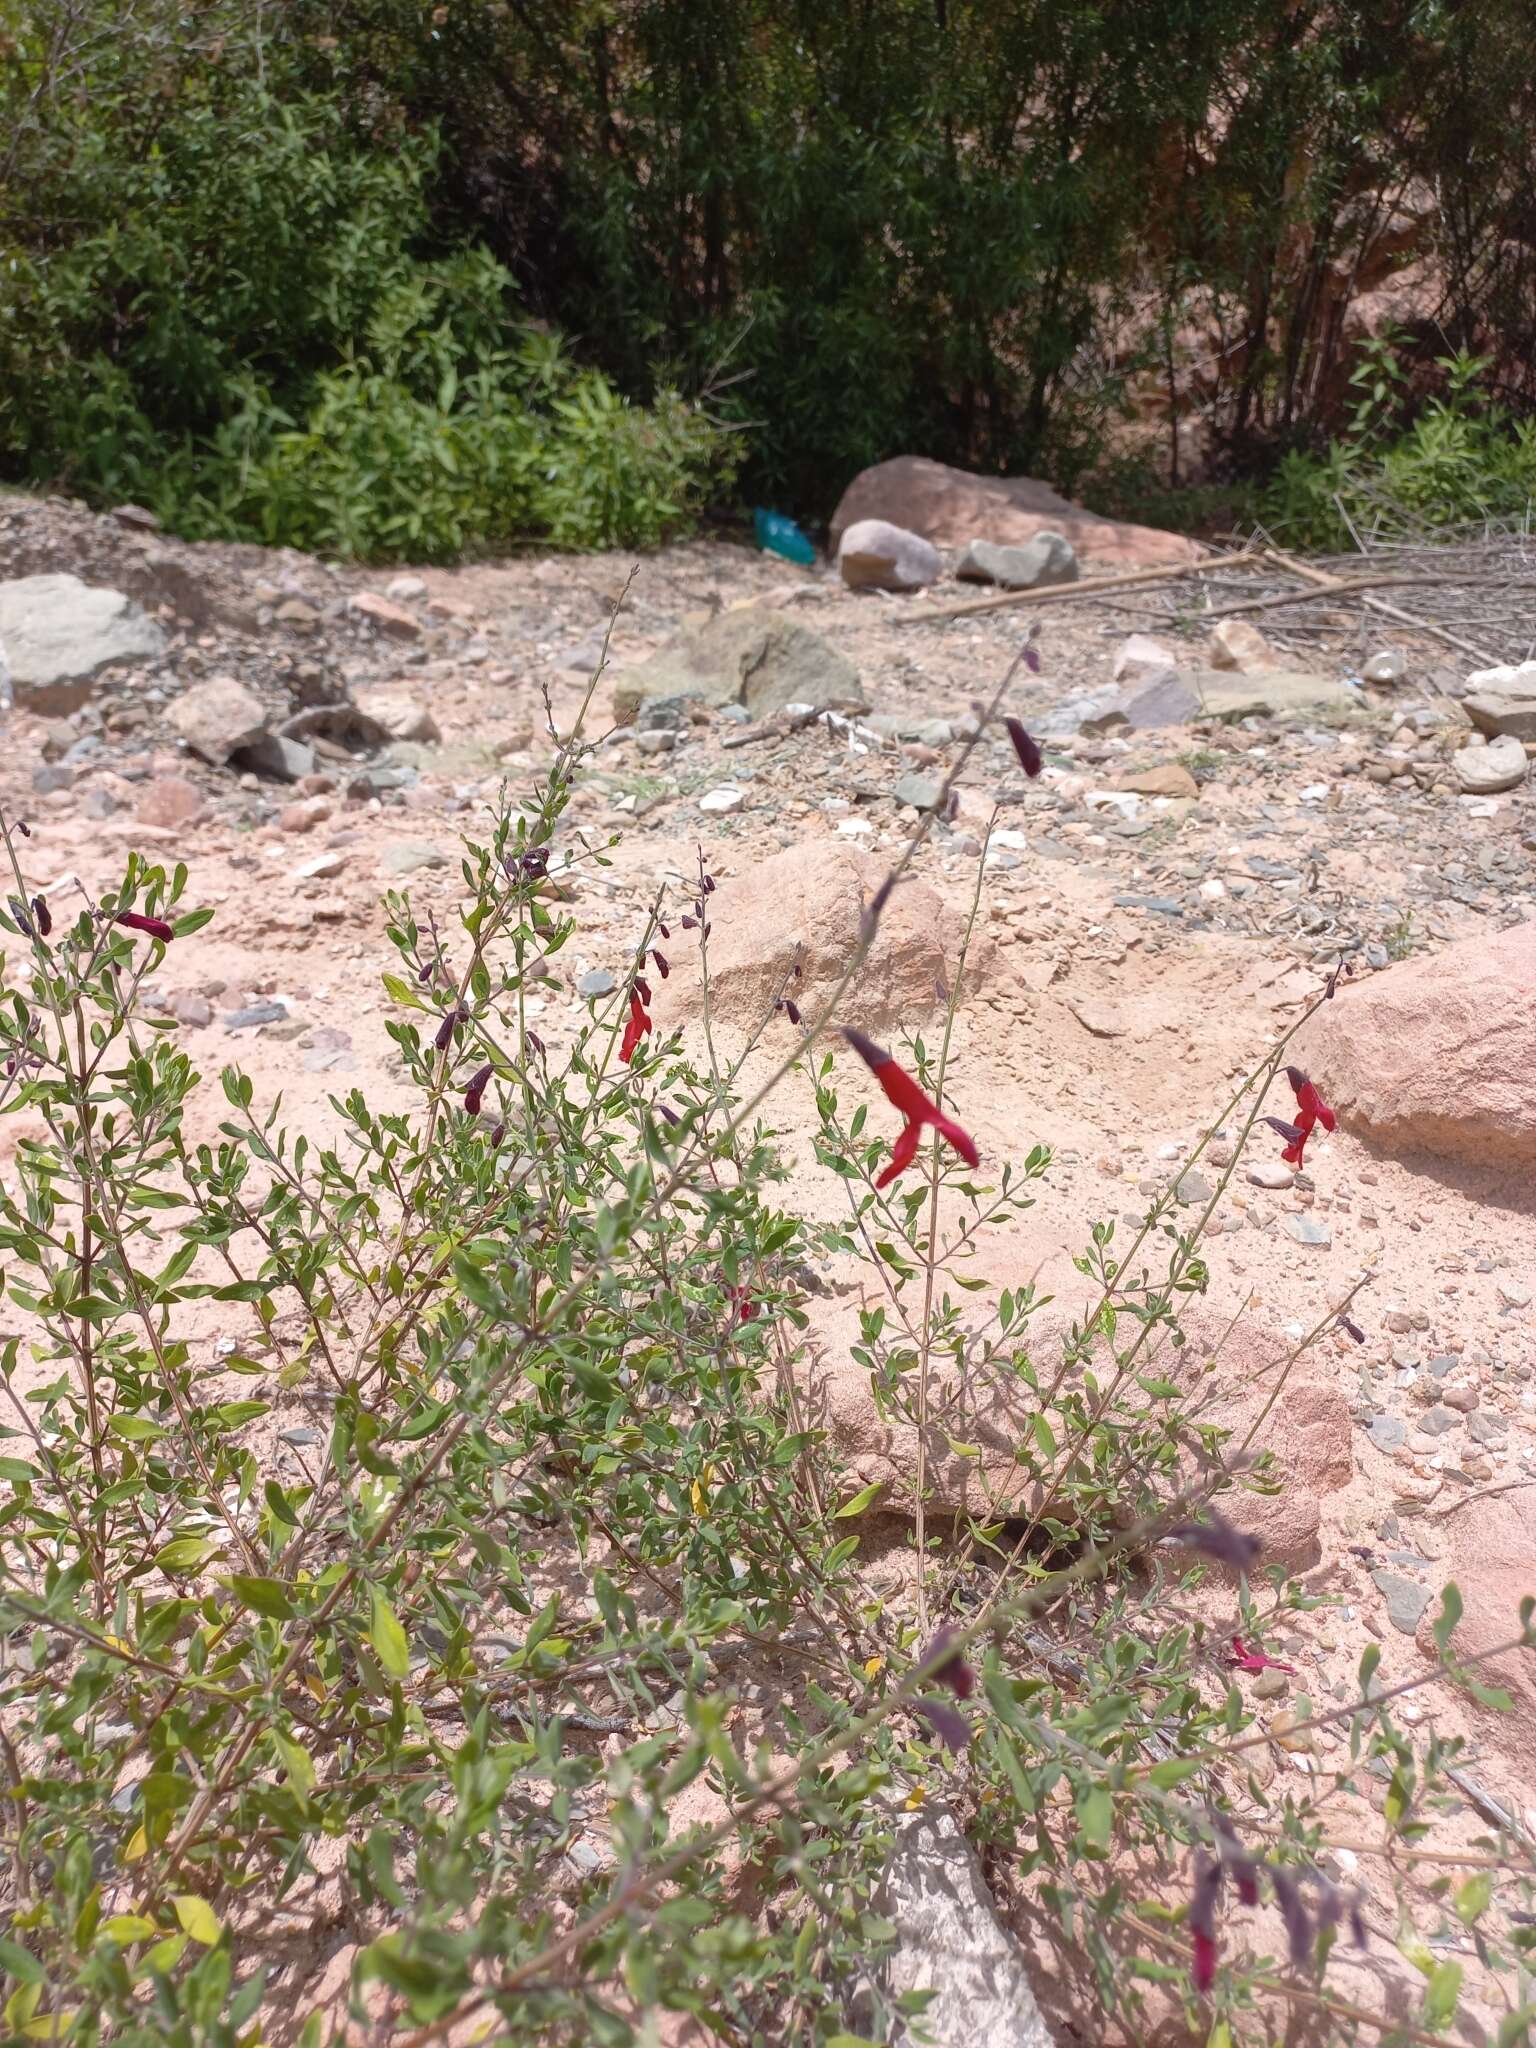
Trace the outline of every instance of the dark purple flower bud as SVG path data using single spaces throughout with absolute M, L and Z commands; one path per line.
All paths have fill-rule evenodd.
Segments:
M 173 929 L 169 923 L 161 919 L 133 912 L 122 912 L 115 915 L 115 922 L 132 930 L 141 931 L 168 944 L 174 937 Z
M 492 1066 L 488 1063 L 479 1068 L 472 1076 L 464 1096 L 464 1110 L 471 1115 L 479 1115 L 483 1094 L 492 1074 Z
M 656 929 L 661 937 L 665 940 L 670 940 L 670 929 L 666 924 L 658 921 Z
M 955 1754 L 963 1754 L 969 1745 L 970 1728 L 963 1714 L 948 1704 L 934 1699 L 920 1698 L 912 1701 L 912 1712 L 928 1722 L 939 1740 Z
M 802 1021 L 801 1013 L 797 1005 L 787 997 L 784 1002 L 785 1013 L 792 1025 L 799 1027 Z
M 18 820 L 16 824 L 16 830 L 24 837 L 28 838 L 32 837 L 29 825 L 24 821 Z
M 52 918 L 44 896 L 39 894 L 32 899 L 32 910 L 39 933 L 44 937 L 50 936 L 52 928 Z
M 505 1135 L 505 1122 L 498 1122 L 489 1133 L 488 1144 L 493 1149 L 499 1147 Z
M 670 970 L 668 960 L 657 950 L 653 949 L 650 956 L 654 965 L 663 979 L 668 978 Z
M 526 1042 L 534 1051 L 538 1055 L 542 1057 L 545 1053 L 545 1044 L 535 1031 L 530 1029 L 525 1031 Z
M 458 1026 L 468 1018 L 468 1011 L 456 1005 L 445 1014 L 434 1040 L 435 1049 L 440 1052 L 447 1049 Z
M 1027 777 L 1037 778 L 1043 770 L 1043 757 L 1039 745 L 1017 717 L 1009 716 L 1003 720 L 1017 757 Z
M 784 998 L 781 996 L 774 998 L 773 1009 L 775 1014 L 780 1013 L 784 1007 Z
M 1223 1866 L 1219 1860 L 1202 1853 L 1196 1860 L 1188 1923 L 1192 1931 L 1214 1939 L 1216 1909 L 1223 1882 Z
M 1238 1571 L 1248 1571 L 1257 1561 L 1262 1549 L 1261 1539 L 1234 1527 L 1216 1509 L 1207 1507 L 1205 1522 L 1185 1524 L 1170 1530 L 1170 1538 L 1190 1549 Z
M 1034 674 L 1038 675 L 1041 670 L 1041 662 L 1037 649 L 1032 645 L 1026 645 L 1021 651 L 1021 657 L 1025 666 Z
M 681 919 L 681 928 L 687 930 L 695 929 L 697 920 L 692 916 L 685 914 Z
M 974 1694 L 976 1680 L 975 1672 L 965 1660 L 961 1652 L 957 1650 L 930 1672 L 934 1681 L 946 1686 L 961 1699 L 968 1699 Z M 919 1659 L 920 1668 L 928 1668 L 936 1657 L 941 1657 L 957 1632 L 949 1627 L 943 1627 L 934 1635 Z
M 1368 1934 L 1363 1912 L 1360 1895 L 1356 1892 L 1349 1901 L 1348 1912 L 1352 1939 L 1356 1946 L 1362 1948 L 1368 1947 Z
M 860 937 L 861 943 L 872 943 L 881 917 L 895 885 L 895 876 L 888 874 L 865 909 L 861 921 Z
M 1278 1117 L 1266 1115 L 1263 1121 L 1290 1144 L 1296 1144 L 1306 1135 L 1299 1126 Z
M 652 994 L 648 982 L 642 977 L 637 976 L 632 984 L 639 996 L 648 1009 L 652 1000 Z
M 1343 1901 L 1337 1889 L 1321 1870 L 1314 1872 L 1318 1893 L 1316 1912 L 1319 1929 L 1324 1930 L 1337 1926 L 1342 1915 Z
M 24 935 L 29 938 L 34 938 L 36 934 L 27 906 L 21 899 L 13 896 L 8 899 L 8 906 L 13 918 Z
M 1337 1317 L 1338 1324 L 1355 1343 L 1362 1344 L 1366 1341 L 1364 1332 L 1347 1316 L 1341 1313 Z
M 1312 1954 L 1313 1929 L 1311 1920 L 1302 1901 L 1298 1885 L 1290 1873 L 1283 1866 L 1274 1866 L 1269 1870 L 1276 1899 L 1287 1930 L 1291 1963 L 1297 1968 L 1305 1968 Z
M 1259 1903 L 1258 1865 L 1250 1857 L 1239 1857 L 1231 1863 L 1230 1868 L 1238 1898 L 1243 1905 L 1251 1907 Z
M 669 1126 L 675 1128 L 680 1124 L 681 1120 L 677 1113 L 664 1103 L 657 1103 L 657 1112 Z
M 703 877 L 703 887 L 706 894 L 713 893 L 716 888 L 716 882 L 712 875 L 706 873 Z

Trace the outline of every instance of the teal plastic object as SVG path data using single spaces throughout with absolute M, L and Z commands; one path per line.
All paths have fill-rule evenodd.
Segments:
M 816 560 L 815 548 L 795 522 L 785 514 L 758 507 L 753 514 L 754 533 L 759 546 L 765 551 L 773 553 L 801 566 L 813 566 Z

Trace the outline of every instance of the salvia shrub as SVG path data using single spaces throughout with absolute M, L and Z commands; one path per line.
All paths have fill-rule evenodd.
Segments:
M 1033 1900 L 1109 2026 L 1178 2022 L 1213 2044 L 1272 2041 L 1292 2010 L 1328 2040 L 1437 2038 L 1471 1996 L 1507 2045 L 1527 2038 L 1529 1847 L 1493 1826 L 1441 1860 L 1435 1845 L 1460 1746 L 1396 1718 L 1399 1695 L 1435 1683 L 1498 1696 L 1454 1651 L 1455 1588 L 1444 1596 L 1440 1670 L 1384 1686 L 1372 1646 L 1346 1699 L 1294 1699 L 1291 1740 L 1315 1743 L 1313 1772 L 1269 1789 L 1249 1766 L 1265 1736 L 1241 1687 L 1287 1619 L 1321 1601 L 1264 1559 L 1243 1521 L 1248 1490 L 1274 1484 L 1254 1444 L 1227 1442 L 1180 1322 L 1205 1285 L 1204 1232 L 1236 1160 L 1193 1223 L 1163 1194 L 1137 1229 L 1094 1224 L 1079 1262 L 1098 1306 L 1048 1343 L 1028 1277 L 984 1269 L 1050 1171 L 1047 1151 L 989 1159 L 966 1123 L 986 1080 L 960 1066 L 951 1037 L 966 961 L 931 1032 L 837 1035 L 841 988 L 812 1011 L 795 969 L 742 1047 L 709 1022 L 696 1054 L 654 1014 L 658 982 L 686 959 L 706 986 L 717 895 L 708 863 L 637 916 L 617 989 L 558 1051 L 526 1007 L 577 933 L 582 885 L 610 853 L 562 821 L 585 751 L 579 722 L 532 799 L 496 805 L 464 844 L 460 913 L 446 926 L 389 897 L 386 990 L 402 1088 L 389 1107 L 338 1095 L 327 1136 L 294 1135 L 236 1067 L 210 1080 L 140 998 L 147 978 L 208 919 L 187 869 L 132 857 L 109 895 L 45 900 L 21 820 L 8 820 L 0 1101 L 14 1134 L 0 1200 L 7 1319 L 0 1333 L 0 1962 L 4 2040 L 255 2048 L 263 2041 L 648 2042 L 680 2014 L 723 2043 L 885 2042 L 922 2023 L 923 1993 L 890 1994 L 882 1962 L 899 1936 L 882 1883 L 893 1834 L 925 1803 L 959 1812 L 1004 1900 Z M 919 1446 L 902 1497 L 840 1468 L 810 1370 L 819 1295 L 852 1273 L 864 1287 L 854 1357 L 880 1412 Z M 782 1088 L 810 1090 L 816 1160 L 845 1202 L 830 1222 L 806 1219 L 771 1117 Z M 1333 1113 L 1279 1046 L 1223 1112 L 1246 1141 L 1272 1098 L 1326 1126 Z M 961 1433 L 966 1401 L 1024 1415 L 1007 1484 Z M 940 1519 L 931 1487 L 935 1456 L 978 1464 L 973 1511 Z M 1358 1945 L 1420 1987 L 1374 2020 Z M 317 2004 L 315 1937 L 352 1945 L 348 1988 Z M 1372 1791 L 1379 1822 L 1344 1848 L 1334 1808 L 1344 1790 Z M 899 1585 L 861 1568 L 871 1534 L 906 1531 Z M 1297 1357 L 1349 1309 L 1321 1301 L 1311 1331 L 1272 1370 L 1272 1405 Z M 875 897 L 842 987 L 856 979 L 890 887 Z

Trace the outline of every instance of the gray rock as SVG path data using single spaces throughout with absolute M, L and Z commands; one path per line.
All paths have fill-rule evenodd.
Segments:
M 1467 678 L 1465 708 L 1474 725 L 1491 737 L 1506 735 L 1536 741 L 1536 661 L 1528 661 L 1516 666 L 1502 666 L 1476 672 Z
M 1373 1417 L 1366 1429 L 1375 1447 L 1385 1452 L 1389 1452 L 1401 1446 L 1406 1440 L 1407 1431 L 1405 1423 L 1398 1417 L 1383 1414 Z
M 92 697 L 91 680 L 108 665 L 158 659 L 165 651 L 165 638 L 160 628 L 121 590 L 88 586 L 72 574 L 51 573 L 0 582 L 0 644 L 5 650 L 15 701 L 29 711 L 63 713 L 77 708 Z
M 233 1033 L 240 1030 L 284 1021 L 290 1016 L 286 1004 L 280 1001 L 253 1004 L 226 1014 L 223 1020 L 226 1033 Z
M 1211 1185 L 1198 1171 L 1188 1170 L 1180 1178 L 1175 1189 L 1175 1200 L 1182 1206 L 1192 1206 L 1209 1202 L 1213 1192 Z
M 1307 1211 L 1295 1214 L 1286 1214 L 1281 1220 L 1282 1229 L 1297 1243 L 1313 1246 L 1327 1246 L 1331 1244 L 1331 1228 Z
M 998 545 L 980 538 L 969 542 L 954 570 L 958 580 L 999 585 L 1008 589 L 1026 589 L 1072 583 L 1079 579 L 1079 561 L 1075 550 L 1066 538 L 1057 532 L 1043 531 L 1024 546 Z
M 940 555 L 931 542 L 917 534 L 880 518 L 856 521 L 843 532 L 836 561 L 844 583 L 851 589 L 873 589 L 904 592 L 925 588 L 936 580 L 943 569 Z
M 381 863 L 385 873 L 398 876 L 424 869 L 438 869 L 448 866 L 448 856 L 439 848 L 428 842 L 404 841 L 386 849 Z
M 303 741 L 274 733 L 262 733 L 259 738 L 237 749 L 230 759 L 233 766 L 286 782 L 294 782 L 315 771 L 315 750 Z
M 74 779 L 73 769 L 61 763 L 50 763 L 44 762 L 33 770 L 32 785 L 35 792 L 45 794 L 68 789 L 72 786 Z
M 217 767 L 225 765 L 233 754 L 265 737 L 266 709 L 255 694 L 231 676 L 216 676 L 192 685 L 169 705 L 166 715 L 168 724 L 200 758 Z
M 1470 1441 L 1482 1447 L 1491 1447 L 1502 1443 L 1508 1431 L 1508 1418 L 1489 1409 L 1479 1409 L 1466 1416 L 1466 1432 Z
M 1187 724 L 1202 714 L 1199 699 L 1176 671 L 1169 670 L 1151 675 L 1120 692 L 1105 708 L 1081 719 L 1081 729 L 1091 735 L 1118 730 L 1148 730 Z
M 656 699 L 696 699 L 712 705 L 743 703 L 753 718 L 768 716 L 795 702 L 818 710 L 865 711 L 866 701 L 855 666 L 814 630 L 780 615 L 751 607 L 723 615 L 653 656 L 613 685 L 614 717 L 627 722 Z
M 1522 740 L 1506 733 L 1489 740 L 1485 746 L 1463 748 L 1454 755 L 1451 764 L 1461 789 L 1467 794 L 1494 794 L 1516 788 L 1526 780 L 1528 764 Z
M 1457 1427 L 1463 1418 L 1447 1406 L 1438 1404 L 1426 1410 L 1419 1420 L 1419 1429 L 1431 1436 L 1440 1436 Z
M 873 2030 L 894 2048 L 914 2048 L 919 2041 L 941 2048 L 1053 2048 L 1052 2038 L 1037 2005 L 1021 1949 L 1000 1921 L 977 1858 L 951 1809 L 934 1801 L 898 1821 L 891 1855 L 877 1898 L 877 1907 L 897 1928 L 896 1946 L 882 1968 L 882 1988 L 891 2001 L 917 1989 L 933 1993 L 921 2017 L 909 2027 L 894 2011 L 878 2016 Z
M 1386 1602 L 1389 1619 L 1402 1634 L 1413 1636 L 1432 1596 L 1429 1588 L 1396 1572 L 1378 1569 L 1372 1572 L 1373 1580 Z
M 610 994 L 617 985 L 616 976 L 609 970 L 600 968 L 588 971 L 579 977 L 576 984 L 576 992 L 584 998 L 597 998 Z
M 943 786 L 938 778 L 910 771 L 899 778 L 893 793 L 896 801 L 922 811 L 934 809 L 941 797 Z

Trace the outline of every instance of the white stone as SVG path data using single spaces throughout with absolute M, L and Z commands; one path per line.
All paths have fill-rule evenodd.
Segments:
M 1474 795 L 1489 795 L 1518 787 L 1526 779 L 1528 764 L 1523 743 L 1511 734 L 1491 739 L 1485 746 L 1463 748 L 1453 758 L 1452 766 L 1464 791 Z
M 905 592 L 923 588 L 933 583 L 941 573 L 942 561 L 937 549 L 922 536 L 884 520 L 868 519 L 855 522 L 842 533 L 837 560 L 842 579 L 849 588 Z
M 1231 618 L 1220 621 L 1211 631 L 1208 642 L 1208 658 L 1212 668 L 1249 674 L 1257 674 L 1283 667 L 1281 658 L 1259 629 L 1246 620 Z
M 405 574 L 394 577 L 386 586 L 385 595 L 393 601 L 411 601 L 425 596 L 427 587 L 423 578 L 414 575 Z
M 114 589 L 89 586 L 70 573 L 49 573 L 0 582 L 0 644 L 4 645 L 16 700 L 26 709 L 61 713 L 76 709 L 91 697 L 90 679 L 105 666 L 159 658 L 166 646 L 164 632 L 127 595 Z
M 1329 785 L 1324 782 L 1305 786 L 1300 793 L 1300 801 L 1304 803 L 1317 803 L 1326 800 L 1329 793 Z
M 707 813 L 729 813 L 740 809 L 744 800 L 743 792 L 735 786 L 719 786 L 704 793 L 698 800 L 698 808 Z
M 1279 1161 L 1257 1161 L 1248 1167 L 1246 1177 L 1251 1184 L 1266 1189 L 1277 1190 L 1287 1188 L 1294 1184 L 1295 1174 L 1292 1168 Z
M 1112 670 L 1115 681 L 1130 683 L 1141 682 L 1159 674 L 1177 669 L 1180 659 L 1179 654 L 1165 643 L 1143 633 L 1134 633 L 1125 640 L 1117 651 Z

